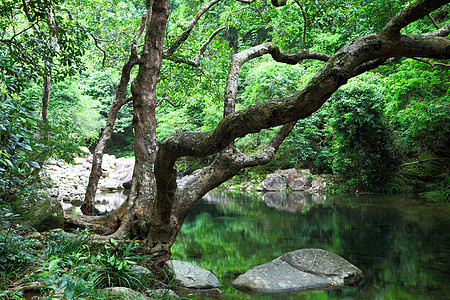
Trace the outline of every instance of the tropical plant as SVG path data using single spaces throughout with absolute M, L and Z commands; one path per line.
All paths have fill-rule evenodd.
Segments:
M 353 80 L 334 94 L 331 100 L 332 117 L 330 118 L 329 125 L 333 159 L 332 165 L 333 171 L 340 183 L 339 189 L 346 191 L 369 192 L 382 183 L 386 173 L 396 162 L 391 134 L 385 123 L 383 115 L 385 102 L 379 87 L 375 84 L 377 80 L 377 75 L 366 75 L 363 81 L 361 77 Z

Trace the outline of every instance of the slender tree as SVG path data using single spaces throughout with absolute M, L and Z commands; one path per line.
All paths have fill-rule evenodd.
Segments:
M 156 141 L 156 89 L 163 56 L 172 54 L 189 36 L 192 27 L 197 22 L 194 18 L 187 29 L 175 43 L 164 49 L 164 39 L 170 6 L 169 0 L 155 0 L 149 2 L 142 23 L 143 45 L 139 55 L 133 47 L 130 59 L 125 65 L 122 78 L 128 80 L 130 63 L 138 68 L 138 72 L 131 85 L 135 139 L 134 148 L 136 160 L 131 189 L 128 199 L 117 209 L 105 216 L 69 216 L 67 221 L 84 226 L 91 226 L 116 238 L 121 238 L 128 234 L 143 240 L 149 252 L 156 254 L 156 265 L 162 266 L 170 256 L 170 249 L 187 215 L 197 201 L 208 192 L 236 174 L 243 168 L 267 163 L 272 159 L 278 148 L 297 120 L 308 117 L 322 106 L 337 89 L 353 77 L 373 69 L 394 57 L 404 57 L 450 59 L 450 22 L 435 31 L 420 35 L 407 35 L 401 31 L 411 23 L 426 16 L 449 2 L 441 0 L 418 0 L 396 15 L 379 31 L 355 39 L 331 55 L 304 50 L 291 54 L 282 53 L 277 45 L 269 42 L 246 49 L 234 55 L 231 61 L 224 93 L 224 116 L 215 129 L 207 132 L 184 132 L 167 137 L 161 141 Z M 316 60 L 324 62 L 323 66 L 304 88 L 293 95 L 278 99 L 273 99 L 236 111 L 234 107 L 238 88 L 238 75 L 243 64 L 262 55 L 269 55 L 276 61 L 294 65 L 305 60 Z M 217 154 L 213 162 L 191 178 L 183 188 L 177 190 L 175 161 L 184 156 L 202 157 Z M 262 152 L 247 156 L 234 146 L 235 139 L 260 130 L 283 125 Z M 200 10 L 199 17 L 219 0 L 213 0 Z M 274 1 L 275 6 L 283 6 L 286 1 Z M 127 100 L 118 96 L 118 102 Z

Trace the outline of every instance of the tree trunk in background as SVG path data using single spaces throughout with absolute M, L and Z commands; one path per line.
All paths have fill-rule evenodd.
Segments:
M 117 114 L 120 109 L 127 101 L 115 101 L 114 105 L 110 109 L 107 119 L 106 125 L 98 142 L 93 153 L 93 161 L 91 166 L 91 170 L 88 184 L 86 189 L 85 198 L 81 207 L 82 213 L 86 215 L 95 215 L 94 205 L 95 197 L 98 187 L 98 183 L 102 173 L 102 169 L 101 168 L 104 151 L 110 141 Z
M 141 37 L 142 33 L 145 29 L 147 20 L 150 14 L 146 8 L 143 13 L 141 19 L 141 24 L 134 37 L 132 43 L 130 57 L 124 65 L 122 69 L 121 78 L 116 93 L 114 102 L 108 113 L 106 125 L 93 153 L 93 160 L 87 188 L 85 196 L 81 209 L 84 215 L 94 215 L 95 213 L 94 205 L 95 197 L 97 191 L 98 183 L 102 173 L 102 160 L 105 149 L 110 141 L 118 111 L 123 105 L 129 102 L 132 98 L 124 98 L 127 90 L 131 72 L 134 66 L 140 62 L 137 52 L 139 38 Z
M 41 104 L 40 119 L 45 122 L 45 127 L 48 123 L 48 109 L 52 83 L 51 82 L 51 68 L 49 62 L 44 62 L 43 87 L 43 92 Z M 54 34 L 55 36 L 55 26 L 54 13 L 53 8 L 46 8 L 47 16 L 47 23 L 49 27 L 49 38 L 50 46 L 54 51 L 56 48 L 56 44 Z M 44 128 L 44 138 L 47 142 L 49 139 L 47 128 Z

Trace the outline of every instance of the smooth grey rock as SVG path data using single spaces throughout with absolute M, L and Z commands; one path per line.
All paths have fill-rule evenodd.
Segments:
M 268 263 L 254 267 L 234 280 L 232 286 L 239 290 L 249 294 L 288 292 L 299 292 L 309 290 L 316 290 L 348 286 L 357 286 L 364 277 L 362 271 L 343 258 L 337 255 L 322 249 L 301 249 L 283 255 Z
M 202 268 L 189 263 L 177 260 L 170 260 L 167 264 L 173 270 L 176 279 L 180 281 L 182 286 L 190 288 L 205 289 L 218 287 L 222 284 L 212 272 Z

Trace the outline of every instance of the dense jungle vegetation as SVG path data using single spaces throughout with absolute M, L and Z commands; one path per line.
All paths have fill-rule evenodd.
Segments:
M 11 191 L 10 187 L 26 188 L 37 179 L 36 173 L 49 158 L 71 159 L 79 154 L 79 146 L 93 146 L 102 128 L 120 77 L 121 64 L 129 46 L 129 36 L 136 26 L 144 4 L 139 1 L 62 1 L 36 2 L 29 20 L 15 1 L 4 1 L 1 6 L 2 38 L 0 46 L 1 87 L 1 132 L 0 183 L 3 198 Z M 333 174 L 337 180 L 336 192 L 380 192 L 423 193 L 433 200 L 448 201 L 448 167 L 450 127 L 449 102 L 449 66 L 443 62 L 407 58 L 395 60 L 353 80 L 343 87 L 317 112 L 297 124 L 271 163 L 250 172 L 262 173 L 292 167 L 310 169 L 317 174 Z M 270 40 L 292 53 L 303 48 L 330 54 L 357 36 L 380 29 L 386 20 L 406 5 L 408 1 L 372 1 L 368 3 L 353 1 L 302 2 L 300 6 L 295 2 L 278 9 L 261 2 L 247 7 L 230 0 L 227 6 L 211 10 L 202 20 L 195 33 L 185 45 L 179 59 L 164 60 L 157 95 L 158 139 L 182 131 L 203 131 L 213 129 L 222 115 L 223 80 L 230 55 L 248 47 Z M 262 58 L 245 65 L 239 79 L 241 83 L 237 101 L 238 108 L 270 98 L 282 97 L 299 89 L 315 74 L 320 65 L 308 62 L 287 66 Z M 133 156 L 132 106 L 129 102 L 120 110 L 108 152 L 120 156 Z M 166 39 L 170 41 L 184 28 L 186 19 L 203 4 L 197 1 L 173 1 Z M 211 42 L 200 64 L 192 66 L 180 63 L 200 40 L 209 35 L 213 29 L 210 20 L 217 18 L 225 20 L 226 28 Z M 433 23 L 442 24 L 448 19 L 449 8 L 444 6 L 432 15 L 407 27 L 407 33 L 420 33 L 435 28 Z M 247 151 L 256 149 L 270 139 L 272 128 L 243 138 L 237 143 Z M 50 73 L 52 81 L 47 120 L 40 118 L 43 78 Z M 186 159 L 178 161 L 178 169 L 188 174 L 205 163 L 205 159 Z M 48 27 L 45 17 L 48 5 L 55 6 L 56 28 Z M 278 26 L 281 20 L 288 21 L 292 28 Z M 305 32 L 298 32 L 298 25 L 306 22 Z M 37 29 L 31 25 L 41 19 Z
M 143 10 L 156 1 L 130 0 L 1 0 L 0 8 L 0 205 L 5 221 L 0 225 L 10 228 L 1 245 L 19 245 L 10 258 L 0 253 L 0 262 L 13 265 L 30 263 L 33 258 L 23 250 L 34 245 L 15 244 L 14 240 L 21 232 L 14 229 L 16 216 L 7 206 L 8 198 L 19 191 L 31 192 L 41 187 L 39 172 L 52 159 L 62 159 L 70 162 L 82 153 L 79 147 L 86 146 L 94 149 L 105 125 L 109 110 L 114 101 L 123 76 L 130 49 L 144 49 L 144 36 L 135 34 L 144 23 Z M 335 183 L 330 193 L 415 193 L 431 201 L 450 202 L 450 60 L 413 57 L 388 58 L 378 67 L 353 78 L 335 92 L 321 108 L 310 116 L 299 120 L 269 163 L 240 171 L 236 180 L 246 180 L 285 168 L 310 169 L 313 174 L 332 174 Z M 330 57 L 345 45 L 359 37 L 382 30 L 388 21 L 413 2 L 405 0 L 328 0 L 324 1 L 302 0 L 289 1 L 277 8 L 268 1 L 226 0 L 209 8 L 191 29 L 189 22 L 207 2 L 194 0 L 175 0 L 170 2 L 170 14 L 164 36 L 164 48 L 156 92 L 157 141 L 181 132 L 204 132 L 215 129 L 224 116 L 224 91 L 231 58 L 245 49 L 267 42 L 275 43 L 283 53 L 316 52 Z M 261 55 L 242 66 L 235 104 L 237 110 L 272 99 L 287 97 L 304 88 L 323 66 L 323 60 L 303 60 L 293 65 L 283 64 Z M 132 91 L 131 84 L 126 87 L 123 97 L 124 104 L 118 114 L 107 153 L 122 156 L 135 156 Z M 406 35 L 418 35 L 437 30 L 449 22 L 450 8 L 448 2 L 421 19 L 406 26 L 401 32 Z M 238 138 L 233 142 L 245 153 L 253 153 L 268 144 L 279 127 L 274 127 Z M 204 157 L 181 157 L 175 162 L 179 172 L 189 174 L 210 164 L 219 154 Z M 62 244 L 75 243 L 77 256 L 69 256 L 82 274 L 84 263 L 111 264 L 101 253 L 91 259 L 75 238 Z M 47 276 L 43 279 L 56 284 L 55 278 L 50 278 L 51 268 L 63 267 L 69 262 L 58 260 L 58 254 L 48 254 Z M 130 68 L 130 77 L 139 76 L 139 70 Z M 10 274 L 11 269 L 0 268 L 0 274 Z M 95 288 L 77 291 L 81 294 L 91 292 Z M 129 251 L 128 245 L 121 244 L 123 252 Z M 129 259 L 146 260 L 146 256 L 133 257 Z M 49 249 L 57 245 L 46 245 Z

